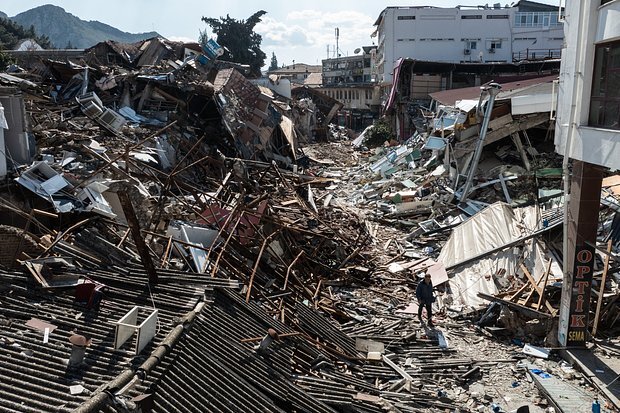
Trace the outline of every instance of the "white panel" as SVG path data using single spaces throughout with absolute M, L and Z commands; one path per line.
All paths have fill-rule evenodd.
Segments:
M 137 327 L 136 325 L 138 317 L 139 307 L 135 306 L 134 306 L 132 310 L 131 310 L 117 322 L 120 324 L 129 324 L 133 325 Z
M 620 36 L 620 3 L 615 2 L 601 8 L 599 12 L 598 25 L 595 38 L 595 42 L 598 42 L 610 39 L 619 38 Z
M 68 181 L 66 181 L 61 175 L 57 175 L 41 183 L 41 187 L 47 194 L 52 195 L 64 188 L 70 185 Z
M 613 170 L 620 169 L 620 156 L 617 155 L 620 153 L 620 131 L 616 131 L 599 128 L 581 126 L 577 128 L 571 147 L 571 158 L 603 166 Z
M 530 114 L 544 112 L 550 112 L 552 107 L 552 93 L 543 94 L 520 96 L 514 97 L 511 99 L 512 115 Z
M 116 328 L 115 341 L 114 347 L 117 349 L 121 347 L 135 332 L 135 328 L 131 326 L 121 324 L 117 324 Z
M 116 349 L 120 348 L 135 332 L 139 309 L 137 306 L 134 306 L 132 310 L 131 310 L 117 322 L 116 328 L 115 341 L 114 345 Z
M 4 130 L 1 126 L 0 129 L 0 178 L 3 179 L 6 177 L 7 171 L 6 153 L 5 146 L 4 134 Z
M 145 320 L 140 326 L 138 332 L 138 339 L 136 345 L 136 355 L 140 353 L 148 343 L 152 340 L 155 335 L 157 330 L 158 314 L 158 310 L 154 310 Z
M 7 129 L 9 128 L 7 120 L 5 116 L 4 108 L 1 103 L 0 106 L 0 132 L 2 128 L 3 129 Z

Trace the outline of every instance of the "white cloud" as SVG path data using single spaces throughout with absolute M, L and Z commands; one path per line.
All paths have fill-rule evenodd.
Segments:
M 262 45 L 265 47 L 299 47 L 312 46 L 314 41 L 308 36 L 308 32 L 305 28 L 298 25 L 289 25 L 269 17 L 264 17 L 261 22 L 257 25 L 255 29 L 263 38 Z
M 367 42 L 372 31 L 374 20 L 372 17 L 356 11 L 343 11 L 327 13 L 316 10 L 293 11 L 287 15 L 287 21 L 294 22 L 301 25 L 307 29 L 311 36 L 317 44 L 327 45 L 335 42 L 335 28 L 339 27 L 340 39 L 343 44 L 350 43 L 363 43 Z
M 268 15 L 264 16 L 255 29 L 263 38 L 261 48 L 270 56 L 274 51 L 280 64 L 289 64 L 293 61 L 315 64 L 320 64 L 320 60 L 327 57 L 327 45 L 332 51 L 336 43 L 335 29 L 339 27 L 339 47 L 343 55 L 352 54 L 356 48 L 371 44 L 370 34 L 373 30 L 374 17 L 355 11 L 327 12 L 307 9 L 309 10 L 294 11 L 287 14 L 284 20 L 279 20 Z

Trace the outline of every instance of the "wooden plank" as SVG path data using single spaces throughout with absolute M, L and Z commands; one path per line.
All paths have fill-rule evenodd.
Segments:
M 508 298 L 509 301 L 515 301 L 515 299 L 521 295 L 530 285 L 529 283 L 524 283 L 513 295 Z
M 126 191 L 119 191 L 117 194 L 122 207 L 135 244 L 141 259 L 142 263 L 146 270 L 149 277 L 149 284 L 156 284 L 158 281 L 158 276 L 155 267 L 151 258 L 150 252 L 140 232 L 140 228 L 139 223 L 129 196 Z
M 539 294 L 539 298 L 536 309 L 539 311 L 542 305 L 542 302 L 545 300 L 544 293 L 547 285 L 548 277 L 550 273 L 552 262 L 550 259 L 547 268 L 545 272 L 544 280 L 542 284 L 542 291 L 540 295 Z
M 532 128 L 548 121 L 549 117 L 549 113 L 541 113 L 530 116 L 525 116 L 508 124 L 501 128 L 488 132 L 485 141 L 485 146 L 504 138 L 518 131 L 526 130 Z
M 529 161 L 527 157 L 527 154 L 522 143 L 519 133 L 519 131 L 517 131 L 513 133 L 512 132 L 511 136 L 515 145 L 518 150 L 520 154 L 525 167 L 527 171 L 531 171 L 531 167 Z
M 534 289 L 532 289 L 528 294 L 528 295 L 525 300 L 522 304 L 524 305 L 528 305 L 529 302 L 532 297 L 533 293 L 534 293 Z M 539 286 L 541 281 L 544 277 L 546 273 L 546 272 L 542 274 L 541 274 L 537 281 L 536 282 L 536 286 Z M 540 290 L 544 292 L 544 288 L 543 288 Z M 539 298 L 543 295 L 539 294 Z
M 596 310 L 594 319 L 593 324 L 592 336 L 595 337 L 597 330 L 600 316 L 600 312 L 604 296 L 604 292 L 606 280 L 607 275 L 609 267 L 610 255 L 612 248 L 613 241 L 610 239 L 607 245 L 607 251 L 608 253 L 605 257 L 604 267 L 602 276 L 601 285 L 598 294 Z
M 265 238 L 262 244 L 251 273 L 248 285 L 246 296 L 246 302 L 249 302 L 251 295 L 252 288 L 255 275 L 261 260 L 263 252 L 265 248 L 268 243 L 274 236 L 280 232 L 279 230 L 269 235 L 267 238 Z
M 519 265 L 524 272 L 529 281 L 538 294 L 542 294 L 542 292 L 536 284 L 536 282 L 523 263 Z M 546 308 L 550 311 L 551 314 L 555 314 L 556 310 L 552 307 L 548 301 L 545 301 Z
M 412 381 L 413 381 L 413 377 L 410 375 L 403 369 L 391 360 L 386 356 L 382 354 L 382 360 L 402 377 L 407 380 Z
M 24 263 L 26 267 L 37 281 L 40 283 L 43 288 L 48 288 L 49 286 L 46 279 L 41 275 L 40 270 L 42 266 L 42 265 L 37 263 L 33 263 L 29 261 L 25 261 Z

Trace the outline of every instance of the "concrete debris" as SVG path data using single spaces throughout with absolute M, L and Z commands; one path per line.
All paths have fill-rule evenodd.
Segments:
M 529 110 L 517 90 L 502 89 L 488 110 L 486 138 L 478 136 L 486 97 L 441 104 L 407 139 L 370 145 L 373 126 L 357 133 L 331 123 L 343 104 L 319 91 L 274 80 L 250 81 L 238 65 L 219 61 L 216 43 L 185 58 L 188 47 L 154 38 L 143 44 L 100 43 L 79 63 L 42 60 L 29 69 L 38 81 L 25 83 L 6 76 L 0 82 L 0 119 L 6 151 L 0 152 L 0 174 L 6 178 L 0 198 L 2 244 L 0 318 L 0 346 L 20 360 L 13 374 L 11 355 L 0 359 L 0 399 L 8 400 L 6 410 L 128 411 L 153 402 L 153 411 L 166 411 L 167 396 L 157 391 L 193 377 L 210 391 L 193 397 L 196 411 L 227 410 L 220 400 L 231 400 L 237 410 L 286 411 L 407 411 L 544 411 L 551 406 L 564 411 L 544 382 L 549 376 L 579 389 L 584 401 L 598 394 L 582 370 L 562 362 L 557 349 L 558 310 L 561 299 L 561 225 L 564 201 L 558 159 L 547 137 L 549 114 Z M 595 278 L 600 279 L 596 327 L 609 344 L 603 351 L 615 358 L 620 315 L 618 267 L 604 258 L 616 259 L 620 228 L 620 178 L 609 177 L 602 195 L 600 245 Z M 419 323 L 415 288 L 427 274 L 435 287 L 432 324 Z M 79 362 L 59 364 L 73 357 L 66 339 L 78 335 L 89 343 L 80 347 Z M 30 401 L 29 393 L 54 387 L 42 400 Z M 605 400 L 612 400 L 614 385 L 609 383 Z M 44 364 L 41 378 L 31 375 Z M 185 375 L 175 369 L 195 369 Z

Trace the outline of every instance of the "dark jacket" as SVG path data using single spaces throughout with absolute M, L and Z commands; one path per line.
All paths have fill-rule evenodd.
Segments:
M 416 296 L 419 301 L 426 303 L 430 303 L 434 302 L 433 287 L 432 282 L 427 283 L 423 280 L 421 280 L 418 285 L 416 289 Z

